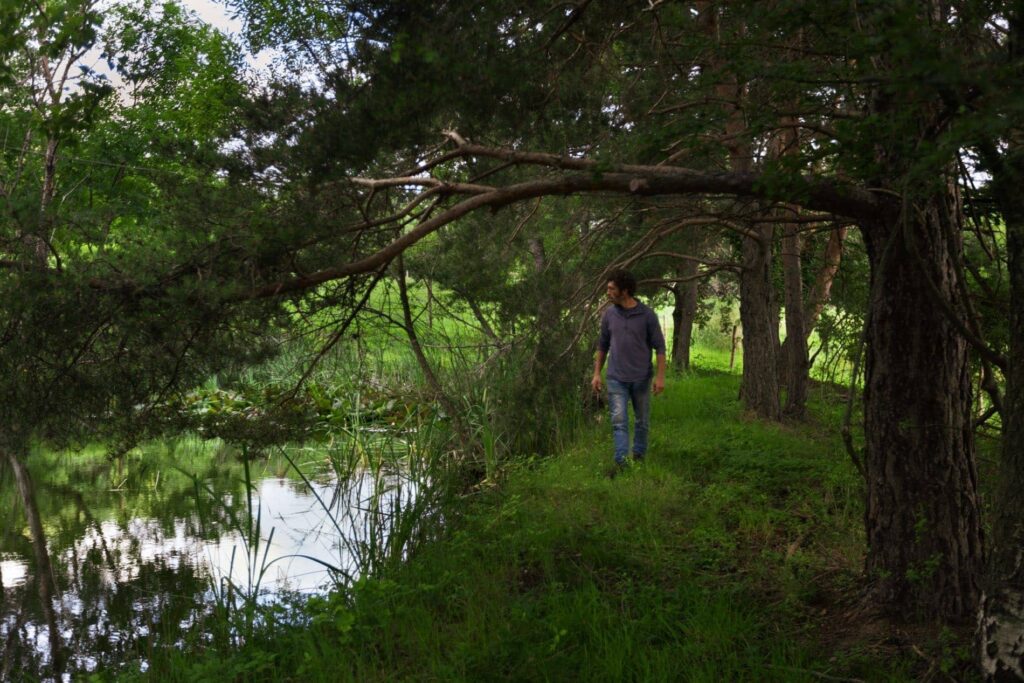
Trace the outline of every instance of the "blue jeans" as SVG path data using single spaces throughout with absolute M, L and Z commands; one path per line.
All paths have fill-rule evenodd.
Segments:
M 636 382 L 621 382 L 608 378 L 607 382 L 608 390 L 608 398 L 613 436 L 615 461 L 620 464 L 625 464 L 629 450 L 629 423 L 627 401 L 632 403 L 634 415 L 634 432 L 632 452 L 641 457 L 646 454 L 649 423 L 651 378 Z

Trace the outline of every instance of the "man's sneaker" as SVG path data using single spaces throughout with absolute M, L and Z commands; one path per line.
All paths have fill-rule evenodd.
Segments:
M 622 462 L 615 462 L 609 469 L 606 473 L 606 475 L 609 479 L 613 479 L 628 468 L 628 464 L 624 461 Z
M 635 453 L 632 456 L 634 462 L 639 463 L 643 462 L 645 459 L 645 454 Z

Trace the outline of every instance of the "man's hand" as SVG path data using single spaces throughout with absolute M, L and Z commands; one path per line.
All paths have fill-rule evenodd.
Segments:
M 591 386 L 595 394 L 599 394 L 602 389 L 601 372 L 606 358 L 607 352 L 599 348 L 595 355 L 595 362 L 594 362 Z
M 657 353 L 656 356 L 657 365 L 652 389 L 654 394 L 657 395 L 663 392 L 665 387 L 665 378 L 667 366 L 667 361 L 665 353 Z

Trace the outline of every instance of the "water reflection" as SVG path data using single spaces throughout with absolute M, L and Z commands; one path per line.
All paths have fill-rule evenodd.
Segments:
M 397 476 L 375 477 L 365 471 L 340 486 L 336 480 L 306 483 L 282 478 L 268 478 L 259 482 L 254 504 L 260 508 L 260 544 L 243 557 L 247 544 L 243 535 L 236 530 L 223 535 L 213 542 L 205 543 L 198 552 L 191 554 L 218 579 L 229 579 L 236 587 L 259 589 L 262 594 L 271 595 L 279 591 L 306 592 L 319 590 L 341 578 L 352 578 L 374 561 L 366 554 L 379 550 L 374 535 L 388 533 L 398 508 L 409 505 L 415 497 L 417 487 L 414 482 Z M 267 528 L 268 522 L 273 530 L 272 535 Z
M 416 501 L 417 488 L 407 475 L 361 472 L 342 481 L 325 466 L 323 456 L 309 451 L 302 467 L 308 481 L 286 477 L 288 463 L 276 458 L 259 463 L 261 470 L 253 473 L 251 504 L 240 463 L 231 450 L 193 442 L 152 448 L 122 461 L 109 462 L 101 453 L 64 455 L 36 453 L 29 460 L 48 552 L 36 553 L 11 467 L 0 473 L 0 634 L 0 680 L 44 677 L 69 678 L 73 672 L 115 668 L 126 663 L 145 663 L 152 650 L 192 639 L 218 605 L 250 598 L 264 603 L 295 593 L 311 593 L 372 567 L 382 553 L 402 552 L 383 543 L 396 519 Z M 53 619 L 48 621 L 39 568 L 48 561 L 53 570 Z M 54 659 L 54 644 L 63 645 L 65 662 Z

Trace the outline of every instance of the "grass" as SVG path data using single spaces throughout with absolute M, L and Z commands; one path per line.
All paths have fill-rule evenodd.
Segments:
M 604 476 L 611 459 L 607 420 L 599 415 L 572 446 L 557 457 L 518 463 L 504 470 L 500 484 L 479 489 L 447 506 L 442 537 L 420 546 L 408 561 L 301 607 L 301 617 L 277 620 L 237 650 L 220 650 L 199 641 L 186 650 L 160 654 L 149 673 L 162 680 L 341 681 L 444 680 L 732 681 L 915 680 L 925 671 L 961 670 L 966 655 L 956 648 L 959 636 L 918 631 L 894 645 L 893 629 L 858 615 L 855 608 L 863 550 L 862 485 L 837 436 L 841 403 L 816 402 L 808 425 L 771 425 L 746 418 L 736 400 L 738 377 L 700 370 L 670 381 L 666 395 L 654 399 L 649 460 L 612 480 Z

